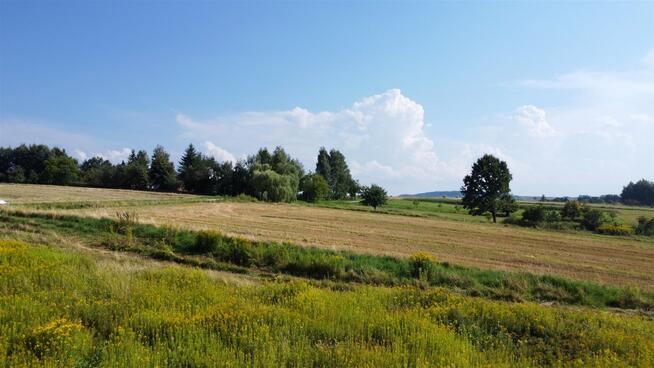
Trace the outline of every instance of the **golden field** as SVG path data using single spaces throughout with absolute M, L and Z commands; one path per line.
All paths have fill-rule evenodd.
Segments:
M 98 217 L 112 217 L 120 210 L 136 212 L 142 222 L 175 225 L 196 229 L 215 229 L 230 235 L 243 236 L 252 239 L 283 241 L 332 249 L 344 249 L 368 253 L 405 256 L 421 251 L 429 252 L 440 260 L 462 265 L 484 268 L 523 271 L 539 274 L 552 274 L 604 283 L 636 286 L 650 290 L 654 290 L 654 240 L 636 237 L 614 237 L 581 232 L 559 232 L 515 227 L 496 224 L 383 214 L 325 208 L 295 204 L 241 203 L 228 201 L 216 203 L 184 203 L 197 197 L 174 194 L 101 189 L 2 184 L 0 188 L 0 199 L 10 199 L 14 203 L 31 203 L 57 201 L 106 201 L 108 207 L 82 208 L 56 211 Z M 139 206 L 119 207 L 123 204 L 110 201 L 126 200 L 143 201 Z M 176 201 L 167 203 L 172 197 Z

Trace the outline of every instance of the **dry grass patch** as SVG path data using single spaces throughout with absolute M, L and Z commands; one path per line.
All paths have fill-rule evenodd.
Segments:
M 140 200 L 162 200 L 175 199 L 194 198 L 195 196 L 183 194 L 127 190 L 80 187 L 74 187 L 47 185 L 17 184 L 3 184 L 0 184 L 0 198 L 9 202 L 9 204 L 24 204 L 46 202 L 73 202 L 88 201 L 90 202 Z
M 611 284 L 632 285 L 654 290 L 654 242 L 633 238 L 622 238 L 583 233 L 564 233 L 507 226 L 379 214 L 283 204 L 243 203 L 197 203 L 161 206 L 148 206 L 137 209 L 142 221 L 155 224 L 174 224 L 196 229 L 212 229 L 252 239 L 284 241 L 333 249 L 344 249 L 358 252 L 404 256 L 423 251 L 433 254 L 440 260 L 462 265 L 486 268 L 525 271 L 540 274 L 553 274 Z M 115 209 L 82 209 L 71 212 L 99 217 L 114 217 Z

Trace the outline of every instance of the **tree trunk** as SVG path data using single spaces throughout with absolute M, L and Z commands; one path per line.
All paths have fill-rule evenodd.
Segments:
M 496 213 L 493 211 L 492 213 L 493 223 L 496 223 Z

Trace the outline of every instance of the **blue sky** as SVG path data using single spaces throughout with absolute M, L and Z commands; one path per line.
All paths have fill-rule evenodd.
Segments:
M 395 193 L 456 189 L 475 158 L 488 151 L 506 159 L 514 174 L 513 191 L 520 194 L 564 195 L 618 193 L 626 182 L 654 176 L 654 3 L 565 3 L 249 2 L 58 2 L 1 1 L 0 6 L 0 146 L 36 142 L 62 146 L 79 159 L 97 154 L 119 161 L 130 147 L 151 149 L 161 143 L 177 158 L 189 141 L 220 159 L 238 159 L 262 146 L 282 145 L 312 170 L 319 146 L 335 147 L 344 151 L 356 176 L 365 184 L 377 182 Z

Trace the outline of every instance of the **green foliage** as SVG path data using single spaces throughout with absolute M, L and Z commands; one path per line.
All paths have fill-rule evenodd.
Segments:
M 160 227 L 138 223 L 130 213 L 129 220 L 116 220 L 87 218 L 49 214 L 13 212 L 11 214 L 0 212 L 0 228 L 23 229 L 31 234 L 38 229 L 87 239 L 91 245 L 102 245 L 110 249 L 134 252 L 157 259 L 161 259 L 206 268 L 236 272 L 247 272 L 241 267 L 255 267 L 259 270 L 312 278 L 383 285 L 410 285 L 418 282 L 429 285 L 455 288 L 466 295 L 479 296 L 495 299 L 520 301 L 524 300 L 547 301 L 592 306 L 613 306 L 620 305 L 624 308 L 654 310 L 654 296 L 650 293 L 639 293 L 639 298 L 633 298 L 633 290 L 600 285 L 588 282 L 569 280 L 557 277 L 468 268 L 437 262 L 428 254 L 412 257 L 408 259 L 360 254 L 344 251 L 339 252 L 323 249 L 270 242 L 259 242 L 227 236 L 216 232 L 193 232 L 168 226 Z M 131 230 L 108 231 L 108 229 L 126 229 L 126 222 Z
M 132 150 L 127 163 L 124 169 L 123 185 L 127 188 L 132 189 L 145 190 L 149 188 L 149 181 L 148 172 L 149 160 L 146 152 L 142 150 L 136 152 Z
M 44 163 L 45 166 L 43 174 L 44 182 L 49 184 L 66 185 L 74 183 L 78 178 L 79 169 L 78 169 L 76 160 L 68 156 L 64 154 L 58 154 L 50 156 Z
M 468 297 L 438 288 L 423 289 L 412 287 L 356 287 L 338 290 L 334 287 L 317 287 L 301 281 L 260 282 L 249 287 L 215 281 L 215 277 L 198 270 L 167 266 L 151 268 L 139 263 L 99 262 L 79 254 L 12 241 L 0 240 L 0 262 L 3 266 L 0 288 L 4 293 L 0 300 L 3 322 L 0 326 L 0 360 L 6 366 L 72 367 L 77 366 L 121 367 L 206 367 L 218 365 L 241 367 L 341 367 L 468 366 L 537 367 L 604 367 L 651 366 L 654 362 L 654 322 L 645 318 L 593 310 L 552 307 L 529 303 L 509 303 Z M 627 302 L 641 298 L 637 290 L 624 296 Z
M 301 199 L 310 202 L 314 202 L 322 200 L 327 199 L 330 193 L 330 189 L 329 185 L 322 175 L 318 174 L 310 174 L 303 177 L 300 183 L 300 189 L 302 192 Z
M 122 211 L 116 213 L 117 220 L 112 230 L 120 234 L 124 235 L 129 243 L 133 242 L 134 238 L 134 230 L 138 223 L 138 215 L 135 213 L 126 211 Z
M 267 170 L 263 171 L 253 171 L 252 187 L 255 195 L 258 199 L 265 201 L 278 202 L 290 202 L 294 200 L 297 192 L 294 188 L 292 178 L 288 175 L 281 175 L 272 170 Z
M 148 175 L 151 187 L 156 190 L 172 191 L 176 190 L 179 184 L 173 162 L 170 159 L 169 155 L 162 146 L 156 146 L 152 155 L 151 164 L 149 168 Z
M 277 147 L 271 154 L 265 147 L 246 160 L 237 162 L 219 162 L 211 156 L 206 156 L 199 152 L 193 144 L 189 144 L 180 160 L 177 172 L 169 155 L 162 146 L 156 146 L 150 159 L 145 151 L 132 151 L 127 161 L 116 165 L 100 157 L 93 157 L 86 160 L 78 167 L 77 162 L 63 150 L 42 145 L 22 145 L 12 149 L 0 147 L 0 182 L 35 183 L 66 185 L 85 185 L 94 187 L 119 188 L 141 190 L 174 191 L 181 190 L 195 194 L 233 196 L 245 194 L 267 201 L 294 201 L 300 189 L 300 180 L 304 175 L 302 164 L 288 155 L 282 147 Z M 349 196 L 354 198 L 360 189 L 358 182 L 353 180 L 343 154 L 333 148 L 329 153 L 322 147 L 319 156 L 318 173 L 327 182 L 328 194 L 324 195 L 324 183 L 315 178 L 314 182 L 309 184 L 309 195 L 305 200 L 312 201 L 323 199 L 343 199 Z
M 423 252 L 412 254 L 409 258 L 410 272 L 413 277 L 423 279 L 423 278 L 428 279 L 431 274 L 435 268 L 434 264 L 436 260 L 431 254 Z
M 625 236 L 634 234 L 634 229 L 632 226 L 624 224 L 609 224 L 605 223 L 598 226 L 596 230 L 599 234 L 614 235 L 620 235 Z
M 623 203 L 630 204 L 643 205 L 654 206 L 654 182 L 649 181 L 642 179 L 635 183 L 631 182 L 623 188 L 621 195 L 621 199 Z
M 201 231 L 196 234 L 194 243 L 193 247 L 190 251 L 197 253 L 216 253 L 222 245 L 223 241 L 223 235 L 218 232 L 214 231 Z
M 97 187 L 117 187 L 116 168 L 109 161 L 102 158 L 102 157 L 97 156 L 85 160 L 80 166 L 82 182 L 87 185 Z
M 584 205 L 580 202 L 576 200 L 569 200 L 565 202 L 565 203 L 561 211 L 561 216 L 568 220 L 575 220 L 580 217 L 584 210 Z
M 636 229 L 635 228 L 635 233 L 639 235 L 652 236 L 654 236 L 654 217 L 649 220 L 642 216 L 638 218 L 638 225 Z
M 330 190 L 329 198 L 335 200 L 344 199 L 349 195 L 354 198 L 353 193 L 355 196 L 358 190 L 358 185 L 351 176 L 350 171 L 344 156 L 340 151 L 333 149 L 328 152 L 324 147 L 321 147 L 318 154 L 316 168 L 316 173 L 320 175 L 327 180 Z
M 583 212 L 581 223 L 584 228 L 588 230 L 593 231 L 597 230 L 601 225 L 614 223 L 614 217 L 610 214 L 594 208 L 589 208 Z
M 251 182 L 252 194 L 260 200 L 276 202 L 289 202 L 296 199 L 299 188 L 300 179 L 303 175 L 303 169 L 301 164 L 296 160 L 291 158 L 281 147 L 277 147 L 271 155 L 267 149 L 263 148 L 254 156 L 248 157 L 248 167 L 252 177 Z
M 379 207 L 387 203 L 388 198 L 387 193 L 383 188 L 375 184 L 370 185 L 372 186 L 362 188 L 361 191 L 362 204 L 373 207 L 375 210 Z
M 508 207 L 506 203 L 510 197 L 510 193 L 509 182 L 513 179 L 506 163 L 491 155 L 486 154 L 475 162 L 472 168 L 472 172 L 464 178 L 464 184 L 461 188 L 463 206 L 473 215 L 481 215 L 485 213 L 490 213 L 495 223 L 498 213 Z

